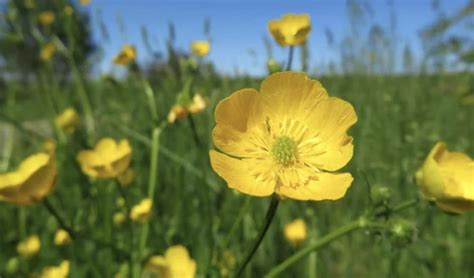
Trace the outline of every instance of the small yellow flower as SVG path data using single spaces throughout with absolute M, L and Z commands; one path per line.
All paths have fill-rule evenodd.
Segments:
M 64 278 L 68 277 L 70 269 L 70 262 L 66 260 L 63 260 L 60 265 L 56 266 L 50 266 L 43 268 L 40 278 Z
M 26 8 L 28 9 L 32 9 L 36 7 L 36 1 L 34 0 L 25 0 L 25 2 L 24 3 Z
M 208 41 L 195 41 L 191 43 L 191 50 L 194 55 L 201 57 L 207 56 L 210 50 L 210 45 Z
M 189 110 L 188 112 L 187 108 L 181 105 L 174 105 L 168 114 L 167 119 L 169 123 L 173 123 L 177 120 L 187 117 Z
M 22 241 L 17 245 L 17 251 L 21 256 L 26 257 L 31 257 L 37 254 L 39 251 L 41 247 L 41 243 L 39 237 L 36 235 L 30 235 L 29 237 Z
M 284 233 L 286 240 L 287 240 L 293 245 L 298 245 L 306 240 L 307 236 L 307 227 L 303 219 L 297 219 L 289 223 L 284 226 Z
M 58 246 L 63 246 L 70 243 L 71 241 L 71 237 L 67 231 L 63 229 L 58 229 L 55 234 L 54 240 L 54 244 Z
M 50 139 L 45 140 L 42 145 L 42 149 L 46 152 L 50 154 L 56 153 L 55 152 L 56 148 L 56 144 L 55 140 L 50 138 Z
M 152 212 L 152 207 L 153 203 L 151 199 L 147 198 L 140 201 L 140 202 L 132 208 L 130 213 L 130 217 L 132 221 L 142 223 L 146 222 L 150 217 Z
M 169 123 L 173 123 L 177 120 L 185 118 L 190 114 L 196 114 L 201 112 L 206 108 L 207 104 L 206 100 L 199 94 L 195 94 L 193 97 L 192 102 L 188 104 L 177 104 L 173 106 L 168 114 L 168 115 L 167 119 Z
M 54 187 L 57 173 L 55 153 L 38 153 L 30 156 L 21 162 L 16 171 L 9 172 L 4 174 L 0 174 L 0 200 L 18 204 L 30 204 L 34 202 L 39 201 L 51 192 Z
M 416 173 L 416 181 L 421 190 L 423 197 L 431 201 L 435 202 L 438 207 L 446 211 L 454 213 L 463 213 L 474 208 L 474 160 L 465 154 L 458 152 L 449 152 L 444 143 L 438 142 L 433 148 L 426 159 L 423 165 Z
M 114 213 L 113 217 L 113 221 L 115 224 L 119 226 L 119 225 L 123 224 L 126 220 L 126 215 L 124 213 L 120 212 L 115 212 L 117 213 Z
M 145 272 L 149 274 L 164 278 L 194 278 L 196 271 L 196 263 L 190 256 L 188 250 L 184 246 L 180 245 L 174 245 L 167 249 L 164 256 L 160 256 L 156 255 L 151 257 L 145 267 Z
M 68 16 L 69 16 L 73 15 L 74 11 L 73 7 L 69 5 L 67 5 L 64 9 L 64 13 Z
M 81 5 L 86 6 L 90 4 L 91 2 L 91 0 L 81 0 L 79 1 Z
M 128 169 L 131 158 L 132 150 L 128 140 L 124 139 L 118 142 L 111 138 L 104 138 L 99 140 L 93 150 L 84 150 L 79 152 L 77 159 L 81 166 L 83 173 L 91 177 L 106 178 L 116 178 L 126 170 Z
M 268 23 L 268 28 L 270 32 L 276 41 L 282 46 L 293 46 L 297 45 L 304 44 L 311 29 L 311 24 L 309 15 L 305 14 L 287 14 L 280 19 L 270 20 Z
M 136 57 L 136 50 L 134 46 L 127 44 L 122 47 L 122 48 L 120 52 L 116 55 L 113 61 L 114 64 L 121 65 L 127 65 L 135 61 Z
M 51 24 L 55 21 L 55 16 L 53 12 L 49 11 L 46 11 L 42 12 L 38 15 L 38 19 L 41 25 L 46 26 L 50 25 Z
M 275 193 L 282 197 L 300 200 L 335 200 L 343 197 L 351 184 L 353 179 L 350 173 L 333 173 L 346 165 L 353 156 L 353 138 L 345 133 L 358 120 L 351 104 L 338 98 L 329 96 L 319 81 L 309 80 L 304 73 L 288 72 L 280 72 L 267 77 L 261 84 L 260 93 L 253 89 L 242 89 L 221 101 L 215 109 L 215 118 L 216 124 L 212 134 L 214 143 L 223 153 L 211 149 L 210 154 L 211 165 L 214 171 L 226 181 L 228 186 L 243 193 L 255 196 L 268 196 Z
M 128 168 L 128 169 L 118 176 L 118 178 L 117 178 L 120 184 L 125 187 L 131 184 L 134 180 L 135 176 L 135 172 L 130 168 Z
M 192 102 L 188 107 L 188 111 L 192 114 L 196 114 L 201 112 L 205 109 L 207 104 L 205 99 L 199 94 L 195 94 Z
M 77 112 L 74 108 L 68 107 L 70 108 L 67 108 L 60 114 L 55 118 L 55 124 L 65 132 L 65 133 L 70 134 L 74 133 L 75 129 L 76 129 L 80 122 L 80 118 L 78 113 Z

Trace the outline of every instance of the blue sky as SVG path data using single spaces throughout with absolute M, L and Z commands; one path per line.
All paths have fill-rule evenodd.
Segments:
M 93 20 L 93 29 L 96 40 L 104 49 L 104 58 L 101 62 L 100 71 L 105 72 L 116 71 L 109 61 L 125 42 L 136 44 L 138 51 L 139 61 L 146 61 L 149 57 L 143 46 L 140 30 L 141 26 L 146 26 L 149 31 L 153 48 L 164 53 L 169 21 L 173 22 L 176 28 L 176 47 L 187 50 L 191 41 L 204 39 L 203 27 L 205 18 L 211 19 L 211 34 L 213 41 L 210 55 L 205 59 L 210 59 L 221 72 L 232 74 L 237 70 L 241 73 L 260 75 L 265 73 L 266 54 L 262 38 L 269 35 L 267 29 L 267 21 L 287 13 L 310 13 L 313 28 L 309 38 L 309 47 L 311 55 L 311 67 L 316 67 L 331 60 L 337 61 L 339 50 L 329 47 L 326 40 L 325 29 L 331 29 L 337 42 L 351 31 L 347 16 L 346 1 L 340 0 L 193 0 L 92 0 L 92 4 L 85 8 L 91 13 Z M 393 0 L 395 13 L 397 17 L 396 34 L 400 49 L 408 43 L 417 56 L 421 54 L 421 46 L 418 34 L 421 28 L 433 22 L 437 16 L 431 7 L 432 0 Z M 376 23 L 388 28 L 390 11 L 387 0 L 369 0 L 374 15 L 367 20 L 368 25 Z M 451 14 L 464 5 L 468 0 L 441 0 L 442 10 L 447 14 Z M 99 14 L 108 29 L 110 39 L 107 43 L 101 39 L 99 28 Z M 274 58 L 281 61 L 286 59 L 286 50 L 273 43 Z M 124 30 L 122 34 L 118 18 L 122 19 Z M 251 56 L 249 49 L 257 54 Z

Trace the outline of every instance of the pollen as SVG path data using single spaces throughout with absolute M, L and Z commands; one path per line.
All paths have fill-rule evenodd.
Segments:
M 282 136 L 275 139 L 272 148 L 272 153 L 275 160 L 283 166 L 287 166 L 294 163 L 297 157 L 297 145 L 295 141 L 291 138 L 287 136 Z

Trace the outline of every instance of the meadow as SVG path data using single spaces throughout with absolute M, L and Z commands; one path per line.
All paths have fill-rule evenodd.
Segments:
M 52 59 L 44 59 L 26 82 L 5 76 L 0 87 L 0 173 L 13 172 L 28 155 L 41 152 L 55 156 L 57 171 L 53 187 L 40 199 L 20 204 L 8 200 L 8 195 L 0 195 L 0 277 L 234 277 L 269 217 L 266 212 L 274 197 L 256 197 L 231 189 L 211 166 L 209 151 L 216 148 L 212 133 L 216 125 L 214 115 L 218 103 L 242 88 L 259 89 L 264 78 L 240 75 L 228 76 L 215 71 L 211 62 L 198 54 L 181 56 L 170 46 L 168 59 L 153 70 L 147 71 L 132 61 L 115 61 L 118 67 L 124 67 L 128 73 L 122 77 L 90 75 L 85 67 L 75 64 L 71 47 L 60 48 L 63 38 L 50 35 L 56 47 L 55 56 L 62 57 L 70 75 L 59 77 Z M 471 210 L 461 214 L 444 211 L 424 197 L 416 181 L 416 173 L 435 144 L 444 141 L 450 150 L 474 156 L 474 107 L 465 97 L 473 88 L 473 72 L 468 69 L 455 71 L 422 71 L 382 74 L 362 70 L 348 73 L 307 73 L 310 79 L 318 79 L 330 95 L 348 101 L 355 110 L 357 121 L 347 132 L 353 137 L 354 155 L 342 171 L 352 173 L 354 180 L 343 197 L 333 201 L 301 201 L 290 198 L 282 198 L 260 245 L 241 274 L 242 277 L 431 277 L 471 277 L 474 273 L 474 215 Z M 108 172 L 114 163 L 90 175 L 78 157 L 81 151 L 93 148 L 100 138 L 128 139 L 131 151 L 128 169 L 133 170 L 133 178 L 126 182 L 118 180 L 118 174 L 101 177 L 100 171 Z M 180 258 L 177 267 L 185 269 L 180 275 L 166 268 L 168 257 L 151 267 L 150 257 L 163 255 L 168 248 L 177 245 L 184 245 L 195 264 L 195 274 L 185 272 L 193 268 L 188 258 Z M 292 241 L 285 233 L 285 226 L 296 219 L 303 219 L 307 231 L 301 239 Z M 42 245 L 35 253 L 20 252 L 18 244 L 31 235 L 37 235 Z M 56 119 L 66 108 L 74 108 L 78 118 L 62 126 Z M 60 265 L 65 260 L 69 261 L 68 274 L 47 274 L 44 267 Z M 132 218 L 132 211 L 145 197 L 152 200 L 152 207 Z M 68 240 L 58 240 L 57 229 L 66 230 Z M 0 174 L 0 194 L 9 181 Z M 474 187 L 473 172 L 465 182 Z M 197 93 L 202 97 L 202 102 L 192 99 Z M 195 101 L 200 109 L 189 109 Z

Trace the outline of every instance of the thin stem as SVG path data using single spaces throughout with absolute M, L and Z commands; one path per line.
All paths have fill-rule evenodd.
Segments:
M 47 198 L 44 198 L 42 203 L 46 208 L 48 211 L 56 220 L 61 227 L 63 229 L 67 231 L 73 240 L 74 239 L 76 238 L 76 234 L 74 230 L 66 224 L 66 223 L 63 219 L 59 214 L 58 212 L 54 207 L 49 201 Z
M 327 245 L 334 240 L 339 238 L 351 232 L 364 227 L 364 222 L 358 219 L 347 224 L 333 231 L 320 239 L 319 240 L 309 244 L 309 245 L 291 256 L 271 270 L 271 271 L 264 276 L 266 278 L 275 277 L 299 260 L 312 252 L 321 248 Z
M 189 123 L 193 134 L 193 137 L 197 148 L 198 146 L 198 149 L 201 145 L 201 144 L 198 133 L 197 134 L 197 129 L 193 118 L 192 115 L 189 115 L 188 118 Z
M 414 198 L 416 199 L 409 200 L 400 204 L 396 206 L 392 209 L 391 208 L 391 213 L 393 213 L 401 211 L 411 207 L 417 204 L 419 200 L 418 198 Z
M 151 86 L 147 79 L 145 77 L 141 77 L 142 81 L 142 82 L 149 106 L 150 113 L 154 124 L 158 123 L 158 114 L 157 110 L 156 103 L 155 95 Z
M 255 254 L 257 250 L 264 238 L 266 234 L 273 219 L 279 204 L 279 200 L 278 196 L 274 195 L 273 195 L 268 209 L 266 215 L 264 224 L 258 236 L 252 246 L 252 247 L 239 268 L 236 277 L 240 277 L 248 264 L 251 260 Z
M 293 57 L 294 53 L 294 46 L 290 46 L 289 49 L 289 53 L 287 62 L 286 71 L 290 71 L 292 66 Z

